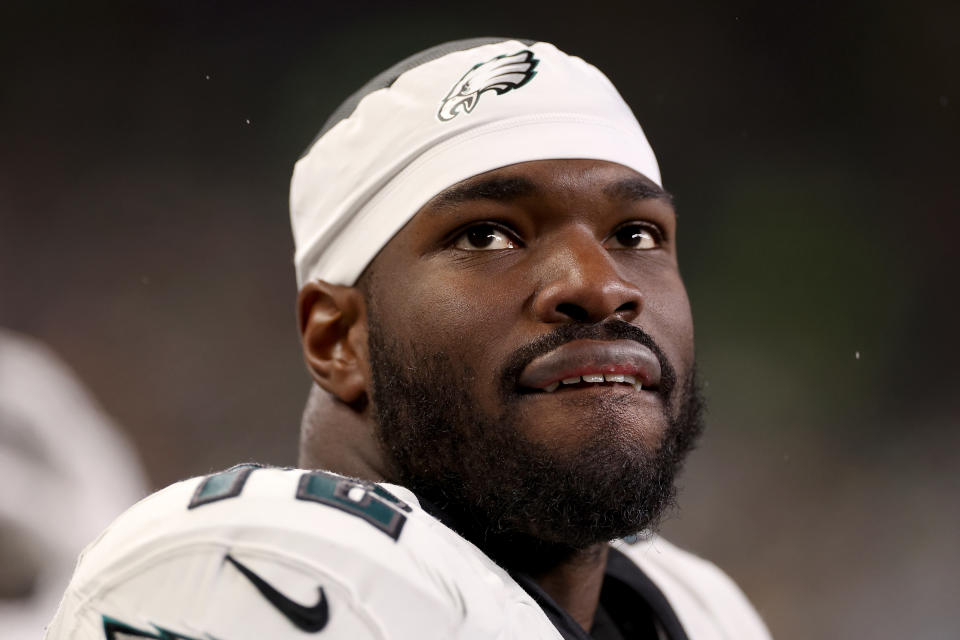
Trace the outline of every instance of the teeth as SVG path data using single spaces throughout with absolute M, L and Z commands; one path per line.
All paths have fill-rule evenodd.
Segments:
M 642 385 L 636 381 L 636 377 L 632 375 L 622 374 L 588 374 L 581 377 L 577 376 L 568 378 L 552 383 L 541 389 L 545 392 L 551 393 L 557 390 L 561 384 L 568 385 L 577 384 L 582 380 L 589 383 L 597 383 L 610 382 L 625 383 L 633 386 L 636 391 L 642 390 Z

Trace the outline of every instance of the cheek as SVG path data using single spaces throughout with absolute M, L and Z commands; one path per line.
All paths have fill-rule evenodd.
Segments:
M 502 291 L 494 287 L 486 287 L 475 279 L 456 278 L 442 274 L 412 272 L 411 276 L 388 285 L 389 306 L 377 304 L 381 312 L 391 315 L 391 323 L 401 334 L 427 345 L 434 351 L 445 349 L 454 360 L 469 358 L 473 368 L 489 354 L 491 341 L 507 333 L 507 300 Z
M 660 290 L 660 294 L 647 296 L 646 305 L 648 318 L 657 324 L 658 334 L 662 336 L 658 342 L 681 377 L 690 371 L 694 362 L 694 331 L 691 307 L 682 281 L 677 273 Z

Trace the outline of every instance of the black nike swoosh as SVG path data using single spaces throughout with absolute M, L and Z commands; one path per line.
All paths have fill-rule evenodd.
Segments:
M 281 593 L 255 573 L 229 555 L 224 558 L 234 565 L 257 589 L 262 595 L 294 625 L 304 632 L 313 633 L 321 631 L 326 625 L 328 621 L 328 604 L 322 587 L 318 587 L 319 595 L 319 600 L 316 605 L 309 607 L 296 603 Z

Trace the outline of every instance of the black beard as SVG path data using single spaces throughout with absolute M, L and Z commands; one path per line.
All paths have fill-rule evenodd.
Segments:
M 369 345 L 373 379 L 372 398 L 378 438 L 393 480 L 417 494 L 425 508 L 487 553 L 495 562 L 510 570 L 538 575 L 591 545 L 657 527 L 666 509 L 675 503 L 675 478 L 702 429 L 702 399 L 694 370 L 686 379 L 678 382 L 674 370 L 651 338 L 639 328 L 619 320 L 597 325 L 566 325 L 519 350 L 501 372 L 501 414 L 486 415 L 471 392 L 477 380 L 475 372 L 444 353 L 419 354 L 416 347 L 392 342 L 372 314 L 369 319 Z M 594 421 L 583 429 L 591 436 L 574 454 L 563 454 L 523 436 L 510 407 L 522 399 L 516 388 L 517 375 L 534 358 L 574 339 L 614 340 L 634 339 L 655 351 L 663 370 L 659 392 L 663 394 L 665 410 L 666 430 L 658 448 L 652 451 L 637 438 L 625 438 L 617 423 L 615 406 L 598 409 Z

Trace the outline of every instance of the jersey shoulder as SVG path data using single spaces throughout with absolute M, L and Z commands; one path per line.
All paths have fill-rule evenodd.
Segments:
M 718 640 L 732 638 L 743 640 L 770 640 L 770 635 L 760 616 L 737 585 L 721 570 L 710 562 L 679 548 L 657 535 L 631 541 L 616 541 L 613 545 L 639 567 L 660 589 L 672 607 L 691 640 Z
M 421 638 L 498 637 L 504 622 L 495 613 L 512 600 L 504 579 L 480 558 L 464 550 L 467 543 L 422 510 L 411 493 L 400 487 L 369 483 L 321 471 L 263 468 L 244 465 L 218 473 L 177 483 L 142 500 L 121 516 L 82 553 L 77 568 L 47 635 L 47 640 L 138 637 L 199 639 L 292 638 L 322 630 L 326 638 Z

